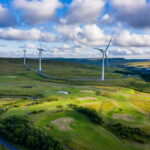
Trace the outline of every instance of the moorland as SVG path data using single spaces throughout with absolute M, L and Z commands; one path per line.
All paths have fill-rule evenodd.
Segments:
M 150 61 L 144 61 L 142 62 L 134 60 L 127 60 L 121 59 L 122 61 L 117 59 L 110 60 L 111 64 L 111 71 L 109 72 L 106 66 L 105 73 L 105 81 L 98 80 L 101 76 L 101 69 L 100 64 L 101 60 L 96 60 L 97 64 L 90 61 L 79 62 L 61 60 L 45 59 L 42 62 L 42 72 L 47 75 L 51 76 L 56 78 L 47 78 L 38 74 L 38 59 L 27 59 L 27 65 L 35 69 L 30 69 L 23 65 L 23 59 L 0 58 L 0 137 L 18 149 L 23 150 L 28 150 L 32 149 L 41 150 L 150 150 L 150 83 L 148 79 L 149 74 L 144 75 L 131 69 L 139 66 L 144 68 Z M 1 145 L 0 150 L 8 149 Z M 79 79 L 90 79 L 88 80 L 77 80 Z

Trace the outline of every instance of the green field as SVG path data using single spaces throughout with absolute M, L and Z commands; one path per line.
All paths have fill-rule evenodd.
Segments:
M 137 62 L 127 63 L 128 66 L 131 66 L 141 68 L 150 68 L 150 61 L 140 61 L 142 62 Z
M 6 111 L 0 112 L 0 121 L 14 115 L 21 116 L 28 116 L 33 126 L 47 133 L 62 144 L 73 150 L 150 150 L 150 139 L 144 143 L 140 143 L 136 141 L 122 138 L 109 129 L 108 125 L 120 123 L 125 126 L 135 128 L 139 128 L 150 136 L 150 118 L 149 120 L 150 112 L 149 110 L 150 106 L 150 83 L 143 80 L 141 78 L 132 76 L 128 78 L 124 78 L 122 74 L 115 73 L 115 69 L 119 70 L 119 68 L 113 69 L 109 72 L 106 71 L 106 79 L 111 79 L 113 80 L 99 81 L 69 81 L 65 79 L 78 78 L 98 79 L 101 75 L 99 66 L 83 65 L 76 63 L 56 61 L 54 60 L 47 60 L 43 61 L 43 72 L 48 75 L 59 77 L 65 80 L 55 80 L 41 77 L 36 72 L 28 70 L 22 65 L 23 59 L 0 59 L 0 110 L 3 109 Z M 91 122 L 89 118 L 85 115 L 80 113 L 73 109 L 72 105 L 85 108 L 91 109 L 96 111 L 97 115 L 101 117 L 103 121 L 103 125 L 98 125 Z M 38 64 L 37 60 L 27 60 L 27 64 L 34 68 L 38 68 Z M 28 150 L 28 148 L 16 145 L 22 150 Z M 66 91 L 68 94 L 59 93 L 59 91 Z
M 43 72 L 48 75 L 54 76 L 58 78 L 69 79 L 80 79 L 84 78 L 89 79 L 99 79 L 101 75 L 101 65 L 99 66 L 94 66 L 83 64 L 82 65 L 78 63 L 68 62 L 63 61 L 47 60 L 43 60 L 42 63 L 42 72 Z M 111 73 L 115 70 L 113 69 L 112 68 L 111 72 L 109 72 L 107 66 L 105 70 L 107 72 L 106 74 L 106 78 L 109 79 L 123 78 L 123 75 L 119 74 Z M 38 60 L 36 59 L 28 59 L 27 62 L 27 64 L 33 68 L 38 69 Z M 63 74 L 62 72 L 63 70 Z M 101 60 L 100 61 L 101 63 Z

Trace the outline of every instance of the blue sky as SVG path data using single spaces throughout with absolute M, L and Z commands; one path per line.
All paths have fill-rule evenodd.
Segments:
M 114 37 L 109 52 L 109 57 L 139 58 L 150 58 L 150 0 L 138 0 L 138 4 L 135 0 L 0 0 L 0 57 L 23 57 L 23 48 L 27 49 L 28 57 L 37 57 L 38 53 L 37 48 L 41 43 L 43 48 L 47 50 L 43 55 L 45 57 L 71 57 L 75 58 L 88 57 L 98 57 L 100 54 L 93 47 L 98 47 L 105 48 L 113 33 Z

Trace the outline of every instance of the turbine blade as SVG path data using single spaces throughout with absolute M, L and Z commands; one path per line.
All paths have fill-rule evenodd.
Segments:
M 93 49 L 95 49 L 102 52 L 105 51 L 103 49 L 95 48 Z
M 108 71 L 110 71 L 110 66 L 107 54 L 105 52 L 105 55 L 108 67 Z
M 107 51 L 112 41 L 113 37 L 113 34 L 105 50 L 106 51 Z
M 100 50 L 99 48 L 95 48 L 93 49 Z
M 42 42 L 40 38 L 39 41 L 39 49 L 42 49 Z
M 39 41 L 40 43 L 39 42 L 40 45 L 40 50 L 42 47 L 41 40 Z

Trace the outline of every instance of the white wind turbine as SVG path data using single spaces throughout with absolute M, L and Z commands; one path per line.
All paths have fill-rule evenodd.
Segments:
M 24 50 L 23 49 L 24 55 L 24 65 L 26 65 L 26 52 L 28 51 Z
M 41 48 L 41 44 L 40 43 L 40 48 L 38 48 L 39 54 L 39 70 L 41 73 L 42 69 L 41 64 L 42 52 L 45 51 L 45 50 Z
M 95 49 L 100 51 L 102 54 L 102 76 L 101 80 L 105 81 L 104 80 L 104 73 L 105 67 L 104 69 L 105 66 L 104 61 L 105 63 L 105 58 L 106 58 L 108 66 L 108 70 L 110 70 L 109 61 L 108 60 L 107 51 L 110 46 L 111 42 L 112 42 L 113 36 L 112 36 L 106 48 L 106 49 L 95 48 Z

